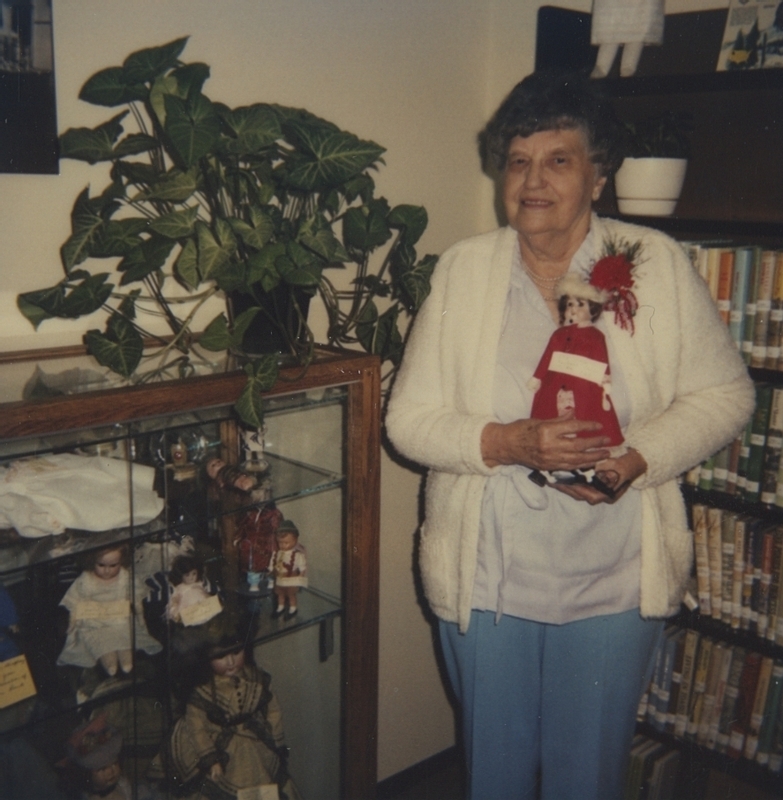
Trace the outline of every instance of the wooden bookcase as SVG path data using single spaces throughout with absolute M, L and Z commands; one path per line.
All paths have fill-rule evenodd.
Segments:
M 739 245 L 759 245 L 769 248 L 783 248 L 783 160 L 780 156 L 780 144 L 783 139 L 783 70 L 715 72 L 727 14 L 726 8 L 699 12 L 666 15 L 663 46 L 645 48 L 635 77 L 619 78 L 617 58 L 612 74 L 598 82 L 623 120 L 633 121 L 665 111 L 690 111 L 693 115 L 692 151 L 683 191 L 673 217 L 620 217 L 611 180 L 598 205 L 598 213 L 658 228 L 681 240 L 705 240 L 718 238 Z M 539 9 L 537 33 L 536 70 L 592 71 L 598 49 L 590 45 L 590 14 L 549 6 Z M 681 776 L 683 782 L 701 766 L 733 776 L 783 797 L 783 778 L 743 759 L 734 761 L 703 747 L 667 737 L 684 754 Z M 677 620 L 681 625 L 700 629 L 703 634 L 761 652 L 765 656 L 783 658 L 783 648 L 683 609 Z M 758 504 L 748 505 L 720 492 L 685 491 L 688 502 L 698 502 L 782 523 L 783 512 Z M 752 379 L 783 385 L 783 373 L 751 369 Z M 656 737 L 655 731 L 645 728 L 647 734 Z
M 120 688 L 83 698 L 72 690 L 84 677 L 56 664 L 58 628 L 55 623 L 59 599 L 78 570 L 78 557 L 107 543 L 123 542 L 135 555 L 144 544 L 166 542 L 179 533 L 189 533 L 210 557 L 211 572 L 223 591 L 224 609 L 234 609 L 247 624 L 257 662 L 272 675 L 272 688 L 280 700 L 289 745 L 291 773 L 307 798 L 374 798 L 377 775 L 378 592 L 380 455 L 380 365 L 377 357 L 323 349 L 306 372 L 297 367 L 283 367 L 277 384 L 265 397 L 271 489 L 264 498 L 226 504 L 206 500 L 205 455 L 217 455 L 229 463 L 241 462 L 241 446 L 233 404 L 245 384 L 245 373 L 237 369 L 143 385 L 106 387 L 93 360 L 58 353 L 0 356 L 0 469 L 24 458 L 40 459 L 55 453 L 104 454 L 156 471 L 156 488 L 165 510 L 149 523 L 122 528 L 94 533 L 76 530 L 30 540 L 8 528 L 0 532 L 0 580 L 19 607 L 18 647 L 28 658 L 38 694 L 14 715 L 0 708 L 0 744 L 23 741 L 52 767 L 64 756 L 65 739 L 75 726 L 109 703 L 126 702 L 135 720 L 145 699 L 153 698 L 161 716 L 159 736 L 151 742 L 125 737 L 123 754 L 144 750 L 151 757 L 178 717 L 171 690 L 173 655 L 165 636 L 161 653 L 147 658 L 139 652 L 133 672 Z M 252 512 L 272 500 L 299 525 L 308 553 L 309 588 L 300 591 L 300 612 L 291 619 L 272 619 L 273 597 L 246 599 L 234 536 L 236 515 Z M 173 440 L 194 444 L 194 504 L 175 514 L 174 491 L 168 447 Z M 127 758 L 126 776 L 133 775 Z

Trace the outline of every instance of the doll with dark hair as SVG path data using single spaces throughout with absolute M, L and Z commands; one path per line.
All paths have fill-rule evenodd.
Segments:
M 300 796 L 287 771 L 287 749 L 284 744 L 282 717 L 278 703 L 270 688 L 271 676 L 254 665 L 242 641 L 233 636 L 225 636 L 220 641 L 205 648 L 203 654 L 205 675 L 189 696 L 184 715 L 175 725 L 166 751 L 153 760 L 150 777 L 164 778 L 163 764 L 169 764 L 174 772 L 174 782 L 186 797 L 235 798 L 243 790 L 276 784 L 281 800 L 299 800 Z
M 621 455 L 624 439 L 610 395 L 611 383 L 608 353 L 605 336 L 595 325 L 603 310 L 604 294 L 594 286 L 573 274 L 567 274 L 557 285 L 558 307 L 560 326 L 551 337 L 528 386 L 535 392 L 530 418 L 544 420 L 562 418 L 596 421 L 602 424 L 601 434 L 609 438 L 606 446 L 613 448 L 613 454 Z M 570 481 L 586 482 L 610 495 L 612 491 L 596 478 L 594 470 L 575 470 L 559 473 L 532 470 L 530 479 L 542 486 L 547 482 Z
M 173 622 L 187 624 L 187 616 L 183 621 L 183 612 L 205 602 L 209 602 L 211 597 L 204 584 L 204 574 L 203 565 L 200 559 L 194 555 L 177 555 L 172 564 L 169 573 L 169 581 L 173 586 L 166 609 L 166 617 Z M 199 623 L 203 623 L 220 611 L 218 609 L 204 618 L 199 617 Z
M 274 576 L 274 591 L 276 598 L 276 608 L 272 615 L 277 617 L 283 614 L 289 619 L 298 613 L 297 595 L 301 586 L 308 586 L 306 549 L 299 541 L 299 532 L 297 526 L 290 520 L 283 520 L 279 525 L 276 532 L 277 550 L 272 557 L 271 566 Z
M 66 641 L 58 659 L 58 664 L 91 667 L 99 662 L 110 676 L 116 676 L 118 669 L 127 674 L 133 670 L 133 620 L 131 602 L 131 580 L 129 570 L 129 551 L 127 545 L 113 545 L 93 552 L 88 558 L 87 567 L 70 586 L 60 603 L 70 612 Z M 161 646 L 147 631 L 141 614 L 135 619 L 135 647 L 150 654 L 160 652 Z

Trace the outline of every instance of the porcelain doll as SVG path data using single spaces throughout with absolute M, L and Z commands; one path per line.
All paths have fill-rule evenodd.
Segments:
M 285 614 L 287 619 L 298 613 L 297 596 L 300 587 L 308 586 L 306 550 L 299 542 L 299 532 L 295 524 L 289 520 L 283 520 L 278 527 L 276 535 L 277 549 L 272 558 L 271 564 L 274 580 L 274 591 L 276 599 L 276 606 L 273 616 L 278 616 Z
M 130 574 L 127 568 L 128 550 L 126 546 L 111 546 L 97 551 L 90 556 L 89 565 L 70 586 L 60 604 L 69 611 L 69 622 L 66 641 L 57 664 L 90 667 L 100 663 L 109 676 L 115 676 L 119 670 L 127 674 L 133 670 L 132 630 Z M 137 615 L 135 623 L 135 647 L 151 654 L 160 651 L 161 645 L 150 636 L 142 620 L 142 615 Z
M 270 690 L 270 676 L 255 666 L 245 652 L 243 643 L 233 637 L 226 637 L 205 651 L 207 673 L 189 696 L 184 715 L 176 723 L 166 750 L 153 761 L 149 777 L 165 778 L 164 765 L 169 764 L 174 772 L 174 781 L 180 789 L 177 796 L 235 798 L 241 791 L 276 784 L 281 800 L 299 800 L 300 796 L 287 772 L 287 749 L 284 744 L 282 717 L 278 702 Z
M 595 325 L 603 309 L 603 296 L 599 290 L 574 275 L 567 275 L 557 286 L 560 326 L 551 337 L 528 386 L 535 393 L 530 418 L 545 420 L 571 415 L 576 419 L 602 423 L 601 435 L 609 438 L 607 445 L 618 456 L 623 450 L 624 437 L 610 397 L 611 381 L 608 354 L 605 336 Z M 594 470 L 579 470 L 557 473 L 534 470 L 530 475 L 531 479 L 540 484 L 575 480 L 589 483 L 602 490 L 611 493 L 595 476 Z M 594 436 L 594 432 L 584 432 L 583 436 Z
M 173 587 L 169 599 L 166 610 L 166 616 L 171 622 L 186 624 L 203 624 L 220 612 L 219 604 L 209 609 L 206 605 L 211 603 L 212 595 L 205 589 L 204 580 L 203 565 L 197 557 L 192 555 L 180 555 L 175 558 L 169 572 L 169 580 Z M 197 621 L 193 622 L 188 618 L 197 612 L 199 606 L 204 609 L 204 613 L 198 613 Z

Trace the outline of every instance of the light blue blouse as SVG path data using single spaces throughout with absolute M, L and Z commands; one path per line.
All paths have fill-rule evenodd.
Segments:
M 604 614 L 626 611 L 639 606 L 641 515 L 641 493 L 629 489 L 617 503 L 591 506 L 552 489 L 539 487 L 529 480 L 527 467 L 506 467 L 488 479 L 484 494 L 477 568 L 473 593 L 473 608 L 536 621 L 558 624 Z M 517 248 L 505 310 L 494 380 L 494 412 L 502 424 L 529 417 L 534 395 L 527 385 L 556 326 L 539 291 L 525 272 Z M 612 382 L 611 399 L 624 430 L 630 418 L 629 395 L 607 336 Z M 594 252 L 590 233 L 572 260 L 569 270 L 586 274 L 591 266 L 588 255 Z M 601 317 L 596 325 L 605 332 L 605 320 Z

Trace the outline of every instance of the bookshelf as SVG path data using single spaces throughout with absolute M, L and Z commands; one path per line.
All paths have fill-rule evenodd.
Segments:
M 683 241 L 725 240 L 733 246 L 752 246 L 776 250 L 783 250 L 783 160 L 778 157 L 783 135 L 783 70 L 760 70 L 744 72 L 715 72 L 727 14 L 726 8 L 666 16 L 663 46 L 644 48 L 636 76 L 620 79 L 616 62 L 610 75 L 599 83 L 623 120 L 633 121 L 665 111 L 688 111 L 693 114 L 692 153 L 680 202 L 671 218 L 620 216 L 611 181 L 596 209 L 600 214 L 658 228 Z M 679 796 L 697 797 L 698 774 L 713 771 L 738 779 L 768 793 L 783 797 L 783 770 L 776 772 L 744 756 L 733 758 L 698 741 L 696 737 L 674 737 L 670 725 L 640 723 L 639 732 L 680 751 Z M 590 14 L 546 5 L 538 13 L 536 70 L 591 71 L 598 48 L 590 46 Z M 671 622 L 677 627 L 697 631 L 700 637 L 783 664 L 782 644 L 684 607 Z M 701 505 L 759 519 L 763 526 L 783 526 L 783 507 L 747 501 L 740 495 L 683 485 L 688 506 Z M 783 371 L 750 368 L 755 383 L 783 387 Z

